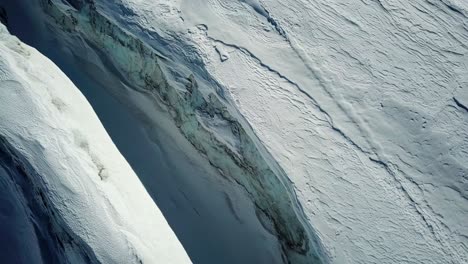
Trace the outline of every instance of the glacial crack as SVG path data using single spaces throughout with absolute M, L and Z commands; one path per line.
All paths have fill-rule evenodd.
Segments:
M 365 154 L 371 154 L 370 152 L 364 149 L 348 136 L 339 128 L 334 124 L 333 120 L 328 112 L 320 106 L 314 97 L 313 97 L 295 82 L 290 79 L 289 78 L 265 63 L 259 58 L 246 48 L 217 39 L 214 38 L 208 35 L 206 31 L 206 35 L 208 39 L 216 43 L 222 44 L 228 47 L 234 48 L 240 51 L 244 54 L 251 57 L 253 59 L 260 65 L 267 70 L 273 73 L 293 86 L 309 99 L 310 99 L 313 104 L 326 118 L 326 120 L 320 120 L 326 122 L 330 127 L 342 137 L 353 146 L 361 152 Z
M 392 178 L 398 187 L 402 192 L 406 198 L 409 202 L 409 204 L 414 210 L 426 226 L 430 233 L 433 238 L 440 244 L 444 251 L 446 251 L 447 247 L 442 241 L 439 236 L 434 229 L 433 225 L 429 221 L 423 211 L 419 208 L 418 203 L 411 195 L 408 191 L 404 186 L 404 185 L 393 170 L 391 168 L 389 164 L 385 162 L 380 159 L 377 159 L 369 157 L 370 161 L 374 162 L 383 168 Z M 408 180 L 414 185 L 421 191 L 421 187 L 415 181 L 410 179 L 408 176 L 404 178 Z M 392 164 L 393 167 L 397 165 Z M 429 207 L 429 209 L 433 209 Z
M 453 101 L 454 101 L 456 105 L 467 112 L 468 112 L 468 107 L 466 106 L 455 97 L 453 97 Z

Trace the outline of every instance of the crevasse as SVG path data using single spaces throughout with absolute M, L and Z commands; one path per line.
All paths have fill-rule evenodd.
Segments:
M 202 89 L 196 74 L 183 69 L 178 72 L 173 67 L 168 69 L 165 57 L 154 50 L 152 46 L 118 26 L 114 21 L 103 14 L 93 1 L 72 1 L 64 3 L 59 1 L 41 1 L 41 8 L 52 27 L 56 27 L 60 33 L 73 39 L 81 39 L 94 49 L 108 63 L 107 67 L 117 75 L 127 88 L 163 106 L 164 110 L 169 113 L 179 131 L 220 174 L 242 187 L 256 206 L 257 216 L 268 231 L 274 234 L 280 242 L 285 260 L 290 263 L 326 262 L 326 255 L 321 246 L 318 238 L 304 215 L 289 181 L 282 170 L 271 157 L 236 110 L 230 107 L 229 99 L 223 96 L 222 88 L 216 85 L 208 86 L 204 81 Z M 146 108 L 129 99 L 124 99 L 133 107 L 144 113 Z M 223 137 L 215 131 L 223 124 Z M 178 78 L 172 78 L 178 73 Z

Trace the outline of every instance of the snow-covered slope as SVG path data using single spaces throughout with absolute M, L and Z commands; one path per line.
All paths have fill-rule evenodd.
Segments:
M 291 263 L 327 262 L 336 263 L 468 263 L 468 83 L 468 4 L 461 0 L 360 0 L 307 1 L 303 0 L 120 0 L 114 1 L 96 0 L 42 0 L 42 12 L 61 39 L 68 39 L 72 50 L 81 41 L 105 58 L 109 67 L 132 93 L 164 106 L 179 131 L 172 131 L 183 136 L 224 176 L 243 186 L 258 209 L 258 215 L 265 227 L 281 241 L 283 256 Z M 135 96 L 119 96 L 122 100 L 143 112 L 148 111 Z
M 8 263 L 191 263 L 189 258 L 159 210 L 145 190 L 135 174 L 114 145 L 86 100 L 69 79 L 50 61 L 35 50 L 23 44 L 16 38 L 11 36 L 4 26 L 0 24 L 0 186 L 2 193 L 0 210 L 2 261 Z

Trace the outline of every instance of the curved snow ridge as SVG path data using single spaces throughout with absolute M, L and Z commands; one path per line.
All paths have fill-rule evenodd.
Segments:
M 272 232 L 276 233 L 282 244 L 285 257 L 292 263 L 326 262 L 326 254 L 320 244 L 319 239 L 308 223 L 288 179 L 253 134 L 234 109 L 230 109 L 222 94 L 222 90 L 198 83 L 196 77 L 183 69 L 176 74 L 177 69 L 164 67 L 171 63 L 145 43 L 117 25 L 103 14 L 93 3 L 84 4 L 77 9 L 51 1 L 43 1 L 44 10 L 62 31 L 74 35 L 79 35 L 98 49 L 115 67 L 128 87 L 138 91 L 155 100 L 163 102 L 180 131 L 220 172 L 246 189 L 258 208 L 259 217 Z M 216 133 L 217 129 L 228 132 L 221 136 Z M 168 80 L 167 75 L 172 77 L 177 74 L 179 78 Z
M 49 60 L 8 33 L 4 26 L 0 24 L 0 99 L 2 107 L 0 114 L 0 127 L 2 164 L 12 179 L 21 189 L 18 195 L 24 196 L 32 213 L 37 234 L 42 233 L 49 241 L 39 241 L 40 245 L 48 246 L 62 263 L 191 263 L 189 258 L 159 210 L 145 190 L 135 174 L 112 142 L 84 97 L 67 77 Z

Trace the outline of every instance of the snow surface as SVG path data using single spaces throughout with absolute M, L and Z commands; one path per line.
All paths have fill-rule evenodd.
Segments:
M 11 227 L 10 231 L 2 232 L 2 246 L 8 236 L 12 239 L 9 247 L 12 255 L 2 251 L 3 260 L 8 262 L 19 253 L 18 249 L 28 251 L 16 260 L 22 263 L 43 263 L 37 254 L 42 254 L 44 264 L 53 261 L 43 252 L 38 252 L 46 245 L 45 241 L 35 242 L 38 236 L 52 229 L 63 233 L 51 234 L 62 238 L 66 234 L 70 240 L 60 241 L 64 256 L 59 263 L 96 263 L 191 263 L 179 241 L 131 168 L 119 152 L 107 134 L 87 101 L 70 80 L 47 58 L 10 35 L 4 26 L 0 26 L 0 137 L 12 148 L 1 152 L 10 151 L 14 157 L 8 157 L 18 164 L 0 168 L 2 194 L 1 213 L 2 230 Z M 42 200 L 48 211 L 49 224 L 41 225 L 40 219 L 35 219 L 33 203 Z M 14 166 L 23 168 L 24 175 L 14 175 Z M 21 184 L 25 175 L 30 178 L 32 185 Z M 36 192 L 41 195 L 29 200 L 24 198 Z M 29 214 L 32 222 L 25 217 Z
M 225 94 L 250 124 L 257 135 L 288 175 L 309 220 L 323 242 L 332 263 L 468 263 L 468 125 L 467 96 L 468 72 L 467 68 L 468 6 L 466 1 L 446 0 L 442 1 L 364 0 L 307 1 L 299 0 L 277 1 L 179 0 L 165 1 L 123 0 L 116 3 L 96 2 L 124 27 L 138 35 L 168 58 L 181 64 L 180 70 L 188 68 L 207 83 L 220 84 Z

